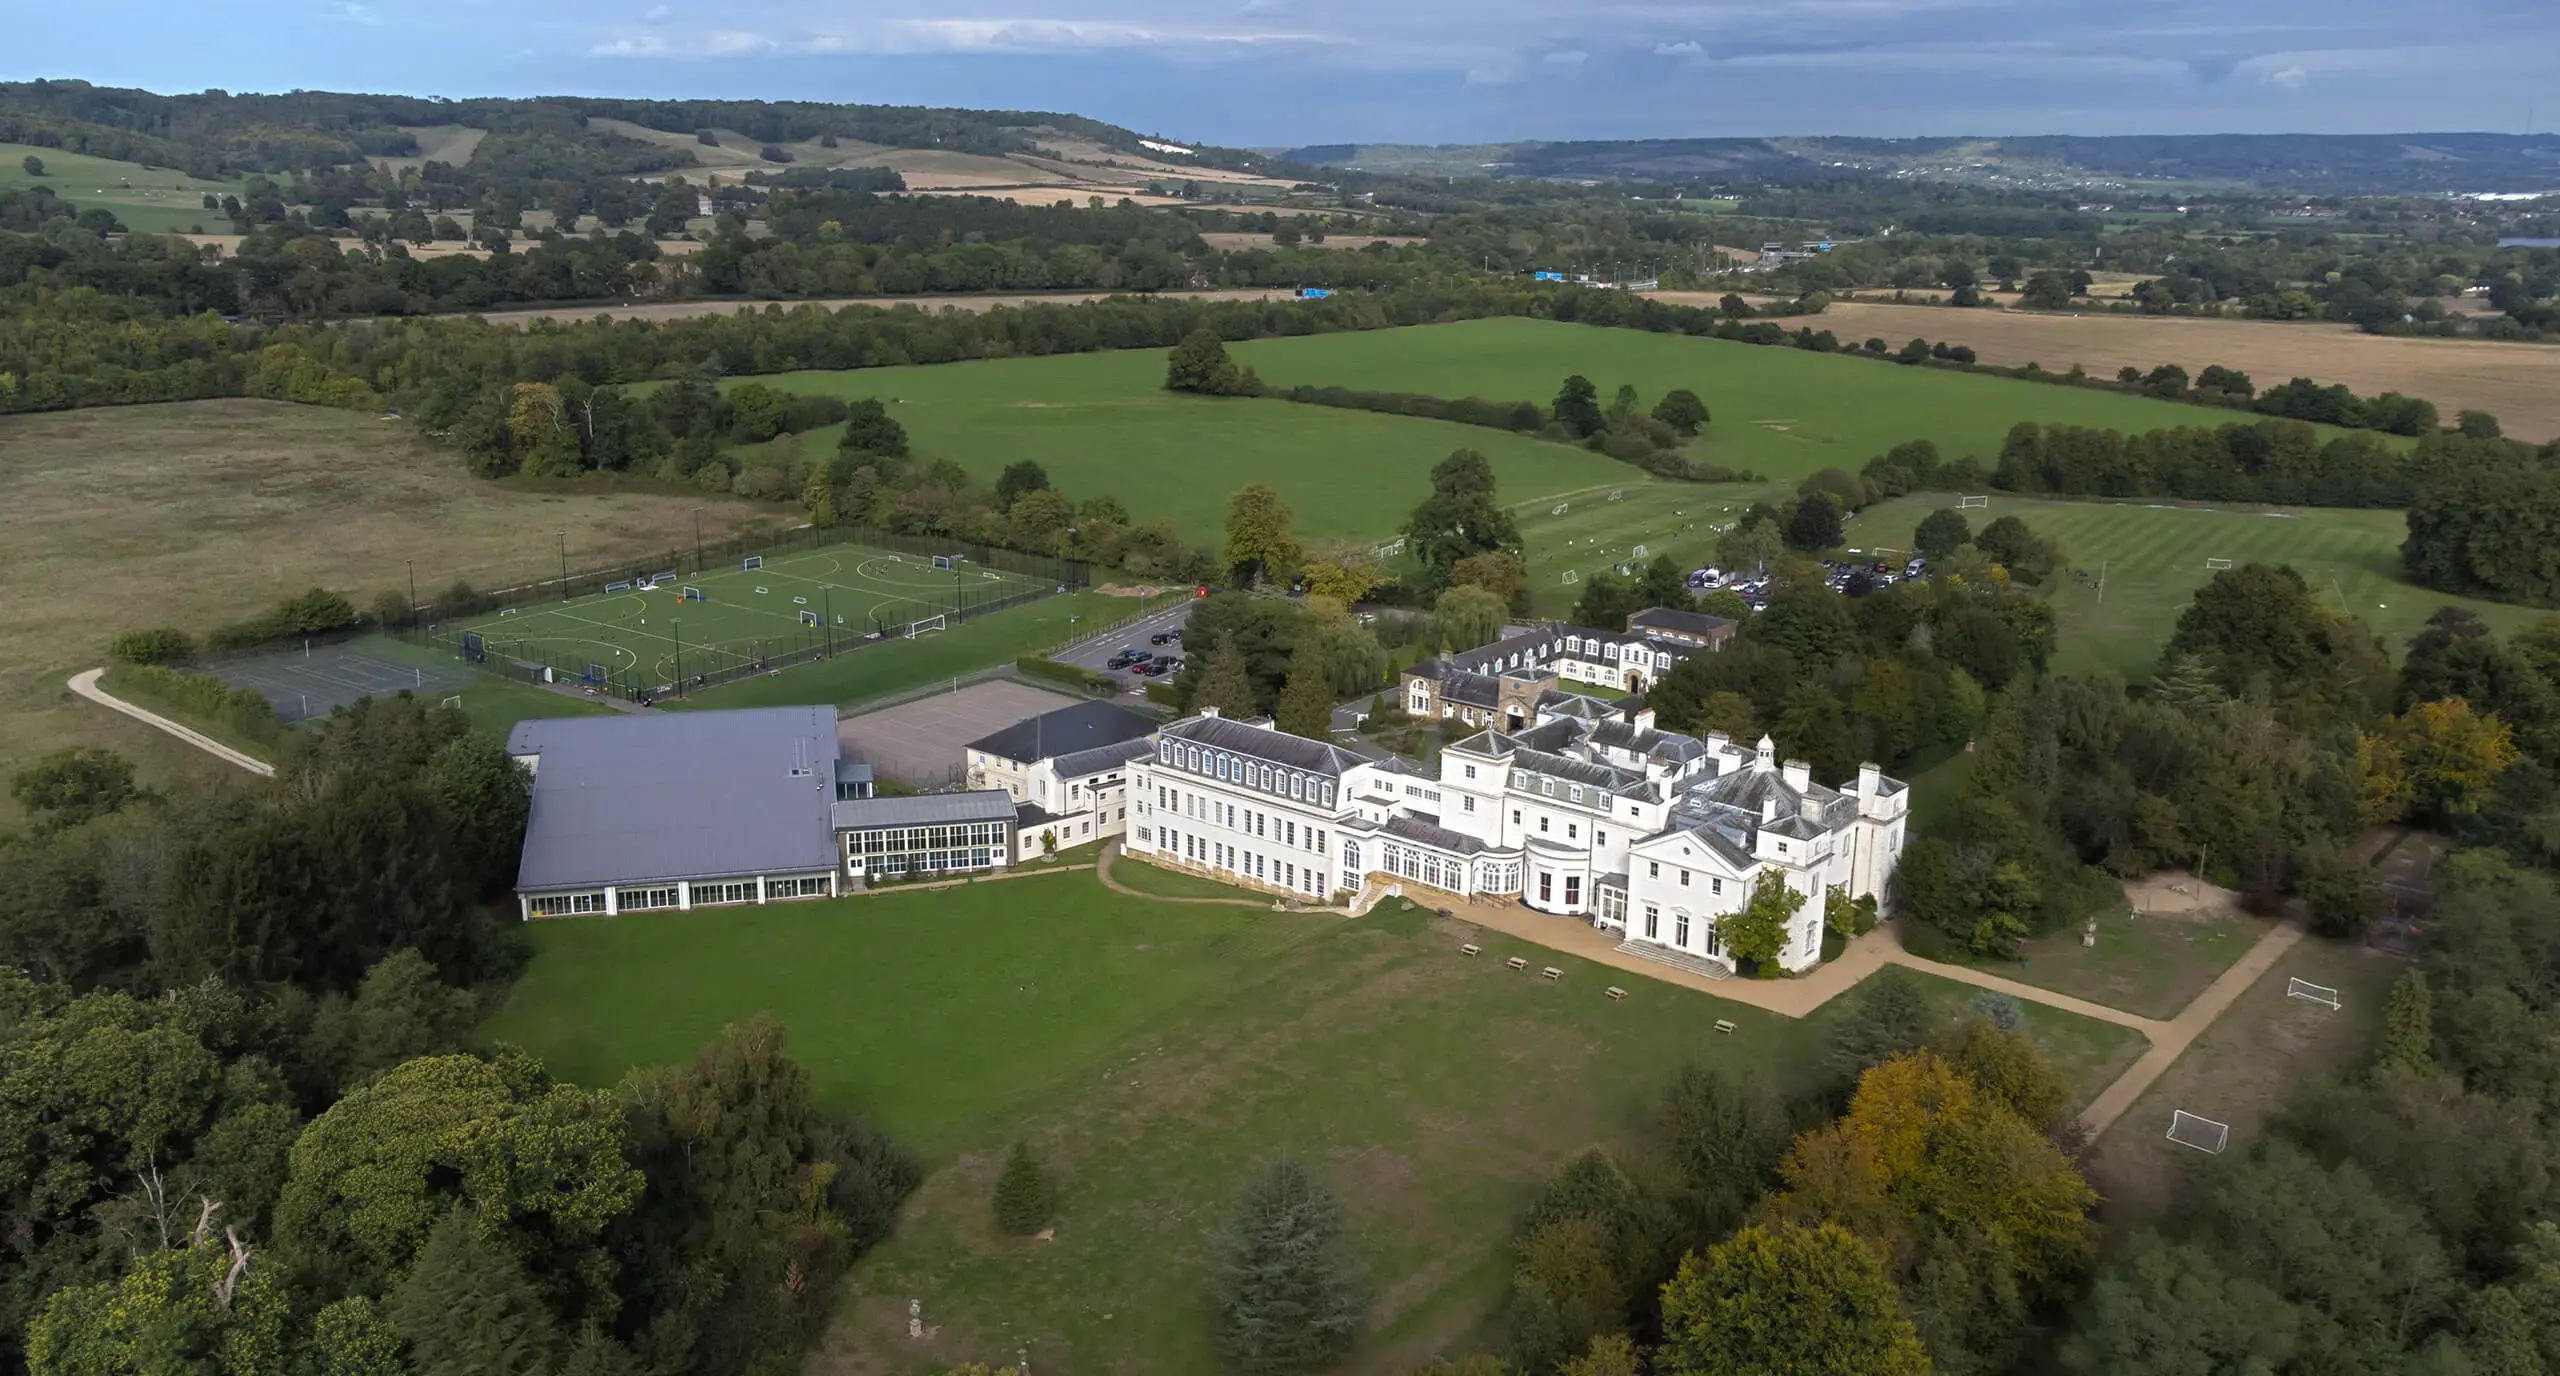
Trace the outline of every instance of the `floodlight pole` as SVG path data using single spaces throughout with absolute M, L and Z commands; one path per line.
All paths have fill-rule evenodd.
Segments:
M 404 559 L 404 565 L 407 570 L 410 598 L 410 620 L 413 626 L 416 620 L 419 606 L 416 589 L 414 570 L 414 560 Z
M 669 616 L 669 623 L 673 631 L 675 647 L 675 687 L 680 697 L 684 695 L 684 681 L 681 662 L 681 630 L 679 617 Z
M 832 655 L 832 644 L 831 585 L 822 585 L 822 639 L 823 653 Z
M 703 566 L 702 542 L 699 519 L 701 508 L 697 506 L 691 510 L 696 548 L 696 563 L 695 570 L 698 574 Z
M 564 604 L 570 600 L 569 574 L 565 546 L 565 529 L 556 533 L 558 537 L 562 572 L 562 591 Z

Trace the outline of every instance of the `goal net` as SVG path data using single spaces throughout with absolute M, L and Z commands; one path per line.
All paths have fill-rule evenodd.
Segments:
M 2173 1110 L 2173 1121 L 2167 1134 L 2168 1141 L 2210 1154 L 2221 1154 L 2228 1145 L 2229 1125 L 2180 1110 Z
M 805 626 L 818 626 L 822 624 L 818 613 L 811 611 L 804 610 L 797 613 L 798 623 Z
M 907 638 L 913 638 L 922 634 L 945 629 L 945 615 L 937 615 L 908 623 L 904 633 Z
M 1606 500 L 1610 502 L 1622 501 L 1624 494 L 1622 488 L 1620 490 L 1613 490 L 1608 493 Z
M 1578 572 L 1573 570 L 1565 570 L 1562 575 L 1562 584 L 1567 585 L 1578 584 L 1580 580 Z
M 1570 502 L 1560 502 L 1551 509 L 1551 516 L 1560 517 L 1568 513 Z
M 1631 548 L 1631 559 L 1641 560 L 1648 557 L 1648 547 L 1643 544 L 1637 544 Z
M 2230 570 L 2233 566 L 2233 560 L 2229 558 L 2220 558 L 2208 557 L 2205 561 L 2205 566 L 2208 571 Z
M 703 591 L 700 587 L 689 585 L 681 585 L 679 591 L 680 601 L 691 602 L 703 602 L 705 598 Z
M 940 555 L 931 556 L 932 567 L 938 570 L 949 570 L 955 568 L 955 561 L 952 556 Z
M 1956 504 L 1959 509 L 1978 509 L 1987 508 L 1989 499 L 1987 495 L 1958 495 Z
M 603 590 L 606 594 L 628 593 L 633 589 L 633 584 L 629 579 L 615 582 L 608 583 Z
M 641 580 L 641 586 L 645 589 L 675 582 L 679 575 L 675 569 L 652 574 Z
M 2287 992 L 2289 997 L 2303 1000 L 2336 1010 L 2341 1007 L 2338 989 L 2330 987 L 2317 985 L 2299 978 L 2289 978 Z
M 764 567 L 764 556 L 747 556 L 741 559 L 741 571 L 759 570 Z

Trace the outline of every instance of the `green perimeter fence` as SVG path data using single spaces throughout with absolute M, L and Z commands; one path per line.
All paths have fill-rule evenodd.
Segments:
M 680 673 L 664 677 L 636 668 L 598 675 L 596 664 L 507 639 L 487 626 L 472 631 L 444 624 L 449 617 L 474 616 L 522 604 L 563 602 L 672 571 L 681 579 L 735 571 L 746 556 L 785 556 L 844 545 L 923 557 L 946 556 L 1037 580 L 1031 587 L 974 597 L 964 586 L 946 598 L 906 598 L 934 608 L 951 625 L 1091 585 L 1089 566 L 1078 560 L 1030 554 L 976 542 L 852 527 L 804 526 L 778 532 L 752 533 L 587 569 L 491 592 L 474 592 L 467 605 L 425 604 L 412 609 L 417 622 L 405 637 L 462 661 L 485 675 L 530 683 L 581 686 L 634 702 L 678 696 L 901 638 L 896 627 L 884 625 L 865 635 L 822 623 L 793 635 L 760 640 L 751 654 L 708 646 L 687 653 Z

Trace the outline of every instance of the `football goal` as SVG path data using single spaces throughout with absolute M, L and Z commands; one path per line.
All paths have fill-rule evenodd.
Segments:
M 956 567 L 955 557 L 944 555 L 936 555 L 931 557 L 932 567 L 938 570 L 950 570 Z
M 815 627 L 822 624 L 819 614 L 813 611 L 803 610 L 797 613 L 798 624 Z
M 907 638 L 914 638 L 920 635 L 945 629 L 945 615 L 937 615 L 908 623 L 904 633 Z
M 2180 1110 L 2173 1110 L 2173 1121 L 2167 1134 L 2168 1141 L 2210 1154 L 2221 1154 L 2228 1145 L 2229 1125 Z
M 1580 580 L 1578 572 L 1573 570 L 1567 570 L 1563 572 L 1561 580 L 1564 585 L 1573 585 L 1578 584 Z
M 1610 502 L 1617 502 L 1622 500 L 1624 495 L 1623 490 L 1613 490 L 1608 493 L 1606 500 Z
M 760 555 L 755 556 L 745 556 L 741 561 L 741 571 L 761 570 L 764 566 L 764 558 Z
M 1648 545 L 1638 544 L 1631 548 L 1631 558 L 1637 560 L 1645 559 L 1648 555 Z
M 1570 502 L 1559 502 L 1551 510 L 1551 516 L 1560 517 L 1565 515 L 1569 510 Z
M 603 590 L 606 594 L 626 593 L 632 591 L 633 583 L 629 580 L 608 583 Z
M 462 697 L 458 694 L 445 697 L 442 701 L 442 706 L 458 709 L 462 707 Z
M 2336 1010 L 2341 1007 L 2339 991 L 2335 988 L 2314 984 L 2299 978 L 2289 978 L 2287 991 L 2288 997 L 2300 999 Z
M 1983 509 L 1988 507 L 1989 495 L 1961 495 L 1957 497 L 1956 506 L 1960 509 Z
M 653 574 L 642 580 L 642 585 L 644 589 L 675 582 L 679 576 L 678 572 L 674 570 L 668 570 Z
M 2205 566 L 2208 571 L 2228 570 L 2233 568 L 2233 560 L 2229 558 L 2220 558 L 2208 557 L 2205 561 Z
M 1403 554 L 1406 547 L 1406 540 L 1402 537 L 1375 545 L 1373 552 L 1373 557 L 1380 560 L 1392 559 Z
M 706 600 L 703 590 L 699 587 L 691 585 L 682 585 L 679 589 L 679 600 L 687 602 L 702 602 Z

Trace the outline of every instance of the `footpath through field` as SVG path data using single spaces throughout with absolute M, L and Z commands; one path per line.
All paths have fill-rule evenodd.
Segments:
M 1779 980 L 1711 979 L 1618 950 L 1618 941 L 1580 921 L 1540 914 L 1520 905 L 1460 899 L 1437 893 L 1415 900 L 1460 920 L 1620 970 L 1794 1018 L 1806 1017 L 1890 963 L 2142 1032 L 2151 1045 L 2144 1055 L 2095 1097 L 2081 1115 L 2093 1140 L 2104 1132 L 2186 1051 L 2187 1047 L 2302 938 L 2302 928 L 2289 922 L 2272 928 L 2173 1019 L 2157 1020 L 1978 970 L 1917 957 L 1904 950 L 1889 926 L 1853 939 L 1843 953 L 1802 978 Z
M 76 694 L 159 729 L 241 768 L 265 777 L 273 777 L 276 771 L 273 765 L 223 744 L 204 734 L 151 711 L 109 695 L 96 685 L 105 670 L 101 668 L 83 671 L 71 677 L 68 685 Z

